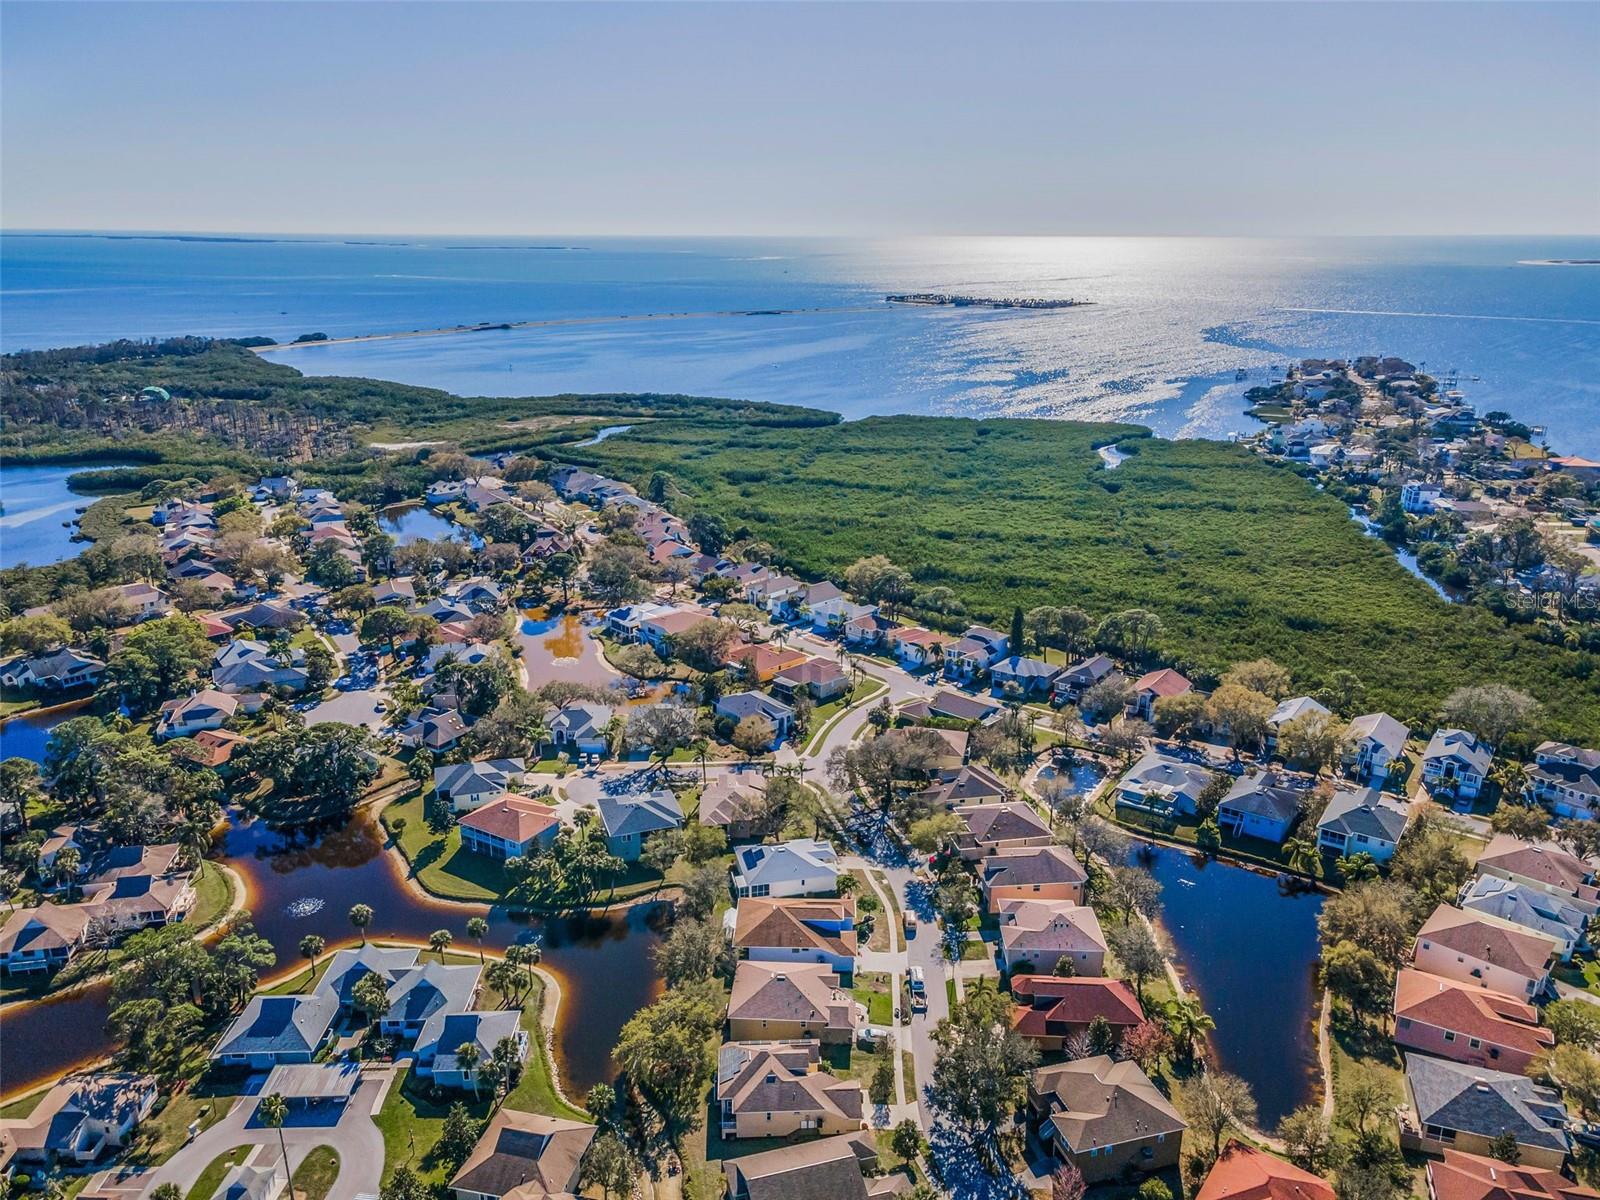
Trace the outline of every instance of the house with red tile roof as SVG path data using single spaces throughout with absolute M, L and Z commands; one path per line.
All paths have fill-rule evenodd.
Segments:
M 1418 969 L 1467 985 L 1525 999 L 1537 996 L 1545 988 L 1558 948 L 1554 940 L 1485 914 L 1467 911 L 1442 903 L 1419 931 L 1412 959 Z
M 852 896 L 837 899 L 817 898 L 764 899 L 744 897 L 728 915 L 733 926 L 733 946 L 745 957 L 755 961 L 790 963 L 822 963 L 843 975 L 854 974 L 857 943 L 855 925 L 856 906 Z
M 525 857 L 539 849 L 547 849 L 554 841 L 559 830 L 559 819 L 554 808 L 536 800 L 506 792 L 461 816 L 458 823 L 464 848 L 492 858 Z
M 1429 1200 L 1600 1200 L 1600 1192 L 1575 1184 L 1555 1170 L 1513 1164 L 1445 1147 L 1442 1158 L 1427 1162 Z
M 768 683 L 784 670 L 797 666 L 808 661 L 808 656 L 802 651 L 787 647 L 777 647 L 765 644 L 741 642 L 730 648 L 724 660 L 725 665 L 742 671 L 747 681 L 756 684 Z
M 1265 1151 L 1230 1140 L 1213 1165 L 1194 1200 L 1334 1200 L 1335 1190 L 1327 1181 Z
M 1155 704 L 1158 700 L 1184 694 L 1192 690 L 1192 682 L 1170 667 L 1146 673 L 1133 684 L 1134 699 L 1130 707 L 1130 714 L 1148 720 L 1153 719 Z
M 981 862 L 979 869 L 979 884 L 990 912 L 998 912 L 1003 901 L 1018 899 L 1058 900 L 1082 905 L 1087 877 L 1086 870 L 1067 847 L 1055 845 L 1001 848 Z
M 1051 975 L 1021 974 L 1012 977 L 1011 990 L 1016 1006 L 1013 1012 L 1013 1026 L 1017 1032 L 1033 1041 L 1041 1051 L 1059 1051 L 1067 1040 L 1084 1034 L 1096 1018 L 1103 1018 L 1118 1037 L 1145 1020 L 1145 1013 L 1131 988 L 1124 980 L 1089 977 L 1060 977 Z
M 1396 1044 L 1467 1064 L 1525 1073 L 1536 1057 L 1554 1046 L 1552 1031 L 1539 1025 L 1538 1009 L 1514 997 L 1469 986 L 1410 967 L 1398 972 L 1394 1002 Z

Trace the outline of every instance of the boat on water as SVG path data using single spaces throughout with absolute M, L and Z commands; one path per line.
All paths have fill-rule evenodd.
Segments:
M 1243 367 L 1236 368 L 1235 377 L 1234 376 L 1236 382 L 1243 381 L 1248 378 L 1248 370 Z

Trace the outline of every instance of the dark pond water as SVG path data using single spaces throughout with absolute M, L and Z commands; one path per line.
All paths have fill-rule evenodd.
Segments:
M 360 813 L 345 827 L 312 840 L 292 841 L 249 820 L 237 819 L 218 842 L 217 855 L 246 878 L 249 907 L 257 929 L 279 952 L 273 976 L 301 969 L 298 941 L 309 932 L 324 936 L 329 948 L 360 940 L 347 918 L 349 907 L 362 902 L 375 909 L 369 936 L 424 940 L 436 929 L 452 930 L 456 948 L 470 952 L 474 945 L 464 927 L 471 916 L 486 915 L 491 926 L 484 947 L 495 951 L 517 941 L 541 944 L 544 964 L 560 979 L 563 993 L 556 1043 L 558 1065 L 567 1094 L 580 1097 L 590 1085 L 615 1074 L 609 1052 L 624 1021 L 658 994 L 660 984 L 651 967 L 650 952 L 658 938 L 651 909 L 635 908 L 610 916 L 543 921 L 515 919 L 500 910 L 434 901 L 405 886 L 397 856 L 383 852 L 383 834 L 369 817 Z M 112 1045 L 103 1032 L 108 988 L 102 985 L 59 1001 L 0 1014 L 0 1038 L 5 1066 L 0 1091 L 10 1093 L 109 1053 Z
M 73 492 L 66 482 L 72 474 L 91 468 L 84 464 L 48 464 L 44 465 L 0 465 L 0 502 L 5 507 L 0 517 L 0 567 L 7 568 L 21 564 L 44 565 L 75 557 L 85 546 L 72 541 L 76 509 L 92 504 L 97 495 Z M 92 464 L 97 470 L 104 464 Z
M 404 504 L 381 509 L 378 518 L 379 527 L 395 538 L 398 544 L 405 545 L 423 539 L 437 541 L 458 537 L 462 531 L 450 521 L 421 504 Z
M 62 722 L 86 712 L 90 703 L 87 698 L 11 718 L 0 724 L 0 758 L 21 757 L 42 763 L 46 746 L 52 730 Z
M 1217 1024 L 1211 1039 L 1220 1066 L 1250 1083 L 1258 1104 L 1261 1126 L 1270 1131 L 1285 1114 L 1319 1094 L 1315 1032 L 1318 947 L 1316 923 L 1322 904 L 1321 894 L 1290 891 L 1275 878 L 1167 848 L 1141 844 L 1135 858 L 1162 882 L 1163 926 L 1173 942 L 1186 986 L 1195 991 Z

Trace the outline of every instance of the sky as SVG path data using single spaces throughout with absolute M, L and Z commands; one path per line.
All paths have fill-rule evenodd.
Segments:
M 1010 4 L 0 3 L 0 224 L 7 228 L 319 233 L 588 234 L 1532 234 L 1600 232 L 1600 3 Z

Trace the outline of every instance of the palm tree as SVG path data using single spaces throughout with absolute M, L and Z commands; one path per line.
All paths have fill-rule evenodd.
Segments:
M 499 961 L 489 965 L 485 974 L 486 981 L 493 990 L 499 994 L 507 1005 L 514 1003 L 521 979 L 521 973 L 517 965 L 509 961 Z
M 68 901 L 72 898 L 73 882 L 81 864 L 81 852 L 74 847 L 68 846 L 57 852 L 53 865 L 56 882 L 66 884 Z
M 350 923 L 360 931 L 363 945 L 367 945 L 367 937 L 366 930 L 373 919 L 374 913 L 373 909 L 366 904 L 358 903 L 350 908 L 348 915 Z
M 325 938 L 315 934 L 307 934 L 299 941 L 299 953 L 311 962 L 311 973 L 308 985 L 315 982 L 316 960 L 325 949 Z
M 711 744 L 708 738 L 701 736 L 692 741 L 689 748 L 701 766 L 703 787 L 708 781 L 707 760 Z
M 186 859 L 195 866 L 195 880 L 200 879 L 203 875 L 207 855 L 212 847 L 211 823 L 202 819 L 187 821 L 180 828 L 178 832 L 179 843 Z
M 485 960 L 482 942 L 488 931 L 488 923 L 483 917 L 474 917 L 469 919 L 466 925 L 466 933 L 478 943 L 481 965 Z
M 263 1125 L 277 1129 L 290 1200 L 293 1200 L 292 1173 L 282 1128 L 288 1114 L 288 1104 L 280 1094 L 274 1093 L 263 1098 L 257 1109 L 257 1116 Z
M 1167 1002 L 1163 1017 L 1175 1044 L 1186 1058 L 1193 1059 L 1197 1042 L 1215 1027 L 1215 1021 L 1205 1013 L 1198 1000 L 1192 997 L 1183 997 Z
M 1308 875 L 1314 874 L 1319 855 L 1316 842 L 1309 837 L 1296 837 L 1287 840 L 1282 846 L 1287 858 L 1287 866 L 1291 872 Z
M 461 1069 L 466 1073 L 471 1075 L 475 1100 L 479 1095 L 479 1081 L 475 1069 L 481 1058 L 481 1052 L 476 1042 L 465 1042 L 456 1048 L 456 1058 Z
M 1489 776 L 1490 780 L 1500 788 L 1502 800 L 1509 800 L 1516 803 L 1525 803 L 1524 792 L 1528 782 L 1527 768 L 1520 762 L 1506 759 L 1501 759 L 1496 763 Z
M 429 946 L 438 956 L 440 963 L 444 963 L 444 956 L 446 949 L 453 943 L 453 935 L 449 930 L 441 929 L 432 933 L 429 938 Z

